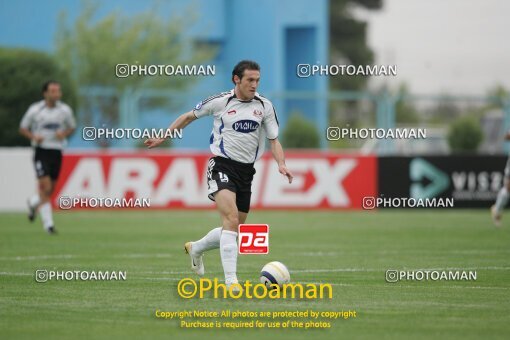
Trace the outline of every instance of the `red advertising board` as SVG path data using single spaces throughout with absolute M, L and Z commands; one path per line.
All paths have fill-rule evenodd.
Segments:
M 214 206 L 207 196 L 206 168 L 210 153 L 158 153 L 148 152 L 126 153 L 73 153 L 65 154 L 60 178 L 52 202 L 57 206 L 59 197 L 130 198 L 149 198 L 151 208 L 210 208 Z M 251 207 L 269 209 L 361 209 L 363 196 L 377 196 L 377 158 L 373 156 L 365 156 L 328 153 L 306 153 L 290 152 L 286 154 L 286 164 L 294 176 L 293 184 L 289 184 L 286 178 L 278 172 L 277 164 L 269 153 L 264 155 L 255 165 L 257 171 L 253 181 Z

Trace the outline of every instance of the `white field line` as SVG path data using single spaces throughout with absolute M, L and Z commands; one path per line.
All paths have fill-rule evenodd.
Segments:
M 89 256 L 80 256 L 68 254 L 62 255 L 49 255 L 27 256 L 0 257 L 0 261 L 39 261 L 37 260 L 66 259 L 91 258 Z M 110 257 L 112 258 L 169 258 L 174 256 L 172 254 L 164 253 L 160 253 L 156 254 L 117 254 Z
M 390 287 L 393 285 L 405 288 L 413 288 L 420 289 L 424 288 L 441 289 L 445 288 L 452 289 L 478 289 L 499 290 L 510 290 L 510 287 L 499 287 L 467 286 L 454 286 L 450 285 L 437 287 L 439 286 L 407 285 L 400 285 L 397 283 L 392 283 L 382 282 L 382 284 L 375 284 L 378 286 Z M 299 283 L 304 284 L 311 284 L 316 285 L 325 284 L 329 284 L 333 286 L 345 286 L 360 287 L 360 284 L 333 283 L 325 282 L 300 281 Z M 372 287 L 375 285 L 366 285 Z
M 290 270 L 291 273 L 320 273 L 343 272 L 385 272 L 385 269 L 353 268 L 328 268 L 326 269 L 298 269 Z M 396 269 L 394 270 L 411 271 L 442 271 L 457 270 L 461 271 L 476 270 L 484 270 L 505 271 L 510 270 L 510 267 L 486 266 L 488 267 L 470 267 L 462 268 L 456 267 L 434 268 L 416 268 Z M 191 270 L 184 271 L 144 271 L 140 272 L 136 271 L 130 271 L 131 274 L 154 275 L 173 275 L 192 274 Z M 17 272 L 0 272 L 0 275 L 33 275 L 33 273 Z M 222 273 L 217 271 L 207 273 L 211 274 Z M 248 271 L 242 270 L 238 273 L 249 273 Z
M 392 283 L 382 282 L 381 284 L 367 285 L 367 287 L 379 286 L 384 287 L 398 286 L 399 288 L 418 289 L 428 288 L 435 289 L 471 289 L 494 290 L 510 290 L 510 287 L 494 287 L 472 286 L 444 285 L 439 287 L 435 285 L 426 286 L 422 285 L 402 285 L 398 283 Z M 162 281 L 169 281 L 176 282 L 181 280 L 183 278 L 169 277 L 141 277 L 134 275 L 136 276 L 129 276 L 128 280 L 134 279 L 135 280 Z M 335 283 L 311 281 L 298 281 L 302 284 L 311 284 L 316 285 L 325 284 L 329 284 L 333 286 L 348 287 L 360 287 L 360 284 L 340 283 Z M 36 273 L 16 272 L 0 272 L 0 276 L 34 276 Z M 190 274 L 190 270 L 185 272 L 142 272 L 148 274 L 175 275 Z M 135 274 L 142 274 L 141 271 Z M 218 279 L 220 283 L 224 281 Z M 199 280 L 198 276 L 195 280 Z M 220 274 L 222 273 L 218 272 L 216 273 Z
M 69 254 L 61 254 L 59 255 L 47 255 L 25 256 L 0 257 L 0 261 L 26 261 L 60 259 L 90 258 L 89 256 L 85 256 Z M 306 256 L 310 257 L 331 256 L 362 255 L 367 255 L 366 251 L 359 252 L 347 251 L 343 252 L 329 251 L 324 252 L 320 251 L 316 252 L 297 252 L 289 253 L 289 256 Z M 171 253 L 157 253 L 155 254 L 141 253 L 139 254 L 117 254 L 110 256 L 113 258 L 170 258 L 174 257 Z M 492 250 L 485 251 L 481 250 L 453 251 L 448 251 L 448 254 L 453 254 L 466 255 L 470 254 L 475 255 L 501 254 L 510 253 L 510 249 L 508 250 L 500 250 L 496 251 Z M 401 254 L 402 251 L 385 251 L 373 253 L 376 254 L 382 255 L 389 254 Z M 369 270 L 362 269 L 358 271 L 373 271 Z M 354 270 L 344 270 L 347 271 L 356 271 Z M 412 251 L 411 253 L 420 253 Z M 437 251 L 437 253 L 442 253 L 441 251 Z M 429 255 L 430 251 L 427 252 Z
M 171 254 L 163 253 L 159 253 L 161 254 L 122 254 L 112 256 L 115 258 L 169 258 L 174 256 Z
M 24 256 L 4 257 L 0 257 L 0 261 L 30 261 L 37 260 L 58 259 L 68 259 L 75 258 L 78 256 L 68 254 L 66 255 L 49 255 L 29 256 Z
M 400 250 L 396 251 L 392 250 L 380 251 L 338 251 L 321 251 L 299 252 L 292 252 L 288 254 L 291 256 L 306 256 L 310 257 L 329 256 L 338 256 L 361 255 L 373 254 L 374 255 L 401 255 L 402 253 L 409 254 L 438 254 L 461 255 L 487 255 L 510 254 L 510 249 L 507 250 L 503 249 L 501 250 L 474 250 L 446 251 L 436 250 L 432 251 Z
M 488 267 L 462 267 L 464 268 L 456 267 L 432 268 L 403 268 L 405 269 L 387 268 L 390 269 L 402 271 L 442 271 L 457 270 L 461 271 L 476 270 L 504 270 L 502 271 L 510 270 L 510 267 L 486 266 Z M 290 270 L 291 273 L 311 273 L 334 272 L 385 272 L 385 269 L 379 269 L 357 268 L 332 268 L 328 269 L 300 269 Z

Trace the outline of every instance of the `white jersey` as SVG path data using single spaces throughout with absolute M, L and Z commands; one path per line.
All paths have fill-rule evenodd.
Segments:
M 21 120 L 20 127 L 29 130 L 34 134 L 42 136 L 44 139 L 39 145 L 32 141 L 32 146 L 37 146 L 46 149 L 57 149 L 61 150 L 66 144 L 66 140 L 61 140 L 56 137 L 56 131 L 63 130 L 76 127 L 76 125 L 72 110 L 69 106 L 59 101 L 51 108 L 47 106 L 45 101 L 43 100 L 31 105 Z
M 278 138 L 278 131 L 279 125 L 275 109 L 270 101 L 256 93 L 252 100 L 244 101 L 238 99 L 235 94 L 234 89 L 208 98 L 197 104 L 193 111 L 196 117 L 199 118 L 209 115 L 214 115 L 214 123 L 210 139 L 210 147 L 211 151 L 214 155 L 227 158 L 244 163 L 254 163 L 264 153 L 265 138 L 274 139 Z

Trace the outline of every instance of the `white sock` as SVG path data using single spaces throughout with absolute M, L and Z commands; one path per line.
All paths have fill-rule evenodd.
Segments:
M 54 226 L 52 215 L 52 211 L 51 204 L 50 202 L 46 202 L 40 206 L 39 210 L 42 220 L 44 228 L 47 229 L 52 226 Z
M 224 271 L 225 277 L 225 281 L 231 281 L 237 278 L 236 274 L 238 246 L 237 248 L 237 232 L 233 231 L 223 230 L 221 234 L 220 241 L 220 249 L 221 259 Z
M 501 188 L 497 196 L 496 205 L 495 203 L 496 211 L 499 213 L 504 209 L 507 204 L 509 196 L 508 192 L 506 187 L 505 186 Z
M 32 208 L 36 208 L 40 203 L 40 198 L 39 194 L 35 194 L 29 198 L 29 204 Z
M 202 254 L 203 252 L 218 248 L 220 247 L 220 239 L 222 231 L 222 227 L 217 227 L 208 232 L 204 237 L 197 241 L 192 243 L 192 252 L 197 255 Z

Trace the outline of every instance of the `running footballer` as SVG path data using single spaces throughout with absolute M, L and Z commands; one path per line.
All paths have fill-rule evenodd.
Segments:
M 34 163 L 38 184 L 38 192 L 28 199 L 28 219 L 33 222 L 38 211 L 40 212 L 44 229 L 51 234 L 55 234 L 56 230 L 54 224 L 50 199 L 60 172 L 62 157 L 62 150 L 66 144 L 66 139 L 74 130 L 76 125 L 72 110 L 69 106 L 60 101 L 62 94 L 60 84 L 56 81 L 47 81 L 43 86 L 42 91 L 44 99 L 31 105 L 23 117 L 20 126 L 20 133 L 32 142 L 30 143 L 34 148 Z
M 493 222 L 496 227 L 500 227 L 501 225 L 502 213 L 508 202 L 510 194 L 510 156 L 508 157 L 504 172 L 504 182 L 498 193 L 496 202 L 491 208 L 491 214 Z M 510 131 L 508 131 L 505 136 L 505 140 L 510 140 Z
M 256 92 L 260 79 L 260 67 L 255 61 L 243 60 L 234 67 L 232 74 L 232 80 L 235 85 L 234 89 L 210 97 L 197 104 L 193 110 L 179 116 L 170 126 L 169 130 L 182 129 L 195 120 L 212 114 L 214 120 L 210 141 L 210 149 L 214 156 L 209 160 L 207 172 L 209 198 L 214 201 L 222 219 L 222 226 L 213 229 L 200 240 L 186 243 L 184 248 L 191 258 L 192 270 L 200 276 L 204 275 L 203 253 L 209 250 L 219 248 L 227 287 L 238 283 L 236 271 L 237 263 L 237 235 L 238 225 L 245 223 L 250 209 L 251 185 L 255 172 L 254 163 L 262 154 L 264 150 L 265 138 L 269 139 L 272 153 L 278 165 L 279 172 L 287 177 L 289 183 L 292 183 L 293 176 L 286 166 L 283 149 L 278 139 L 279 123 L 273 104 Z M 161 144 L 165 139 L 152 138 L 144 142 L 151 149 Z

